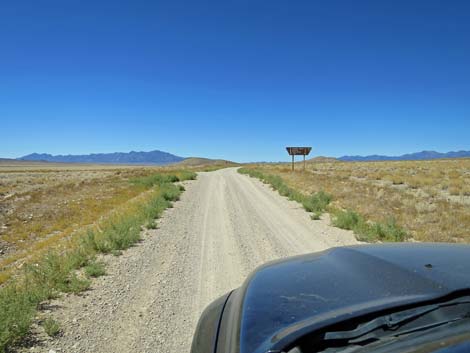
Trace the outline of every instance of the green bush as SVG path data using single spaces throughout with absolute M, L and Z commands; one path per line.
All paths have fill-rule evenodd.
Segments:
M 142 177 L 134 178 L 130 180 L 131 183 L 142 186 L 146 188 L 150 188 L 157 185 L 161 185 L 180 181 L 189 180 L 196 180 L 197 174 L 193 172 L 187 171 L 181 171 L 174 174 L 166 174 L 158 173 L 153 175 Z
M 408 235 L 404 229 L 397 225 L 395 219 L 389 219 L 386 223 L 376 222 L 366 222 L 362 216 L 351 210 L 345 211 L 336 211 L 333 221 L 333 225 L 343 229 L 353 230 L 358 240 L 370 242 L 382 241 L 391 242 L 398 242 L 405 241 L 408 237 Z
M 65 283 L 57 287 L 58 290 L 65 293 L 72 293 L 77 294 L 86 290 L 90 287 L 91 283 L 88 279 L 84 278 L 82 279 L 78 277 L 75 273 L 70 273 Z
M 162 195 L 165 200 L 170 201 L 178 201 L 181 194 L 181 190 L 176 186 L 172 184 L 168 184 L 163 186 Z
M 146 228 L 149 229 L 157 229 L 157 224 L 155 220 L 153 220 L 149 221 L 146 225 Z
M 314 220 L 319 220 L 321 215 L 321 214 L 315 212 L 311 215 L 311 219 Z
M 77 256 L 74 251 L 70 251 L 62 256 L 55 252 L 51 252 L 46 255 L 40 263 L 33 265 L 27 265 L 25 269 L 25 279 L 30 289 L 34 289 L 35 293 L 35 297 L 39 298 L 40 300 L 54 298 L 59 292 L 72 293 L 77 293 L 87 289 L 91 283 L 86 279 L 79 279 L 73 270 L 77 269 L 80 265 L 76 261 Z
M 37 304 L 39 303 L 38 299 L 32 293 L 26 292 L 15 285 L 10 285 L 0 290 L 0 352 L 5 352 L 6 348 L 28 332 L 33 317 L 35 313 Z
M 141 239 L 140 232 L 140 225 L 135 218 L 122 218 L 116 222 L 111 223 L 104 231 L 105 235 L 104 236 L 109 242 L 111 249 L 116 250 L 124 250 L 128 248 Z
M 382 241 L 395 242 L 400 242 L 406 240 L 407 234 L 405 230 L 397 225 L 395 219 L 390 219 L 384 223 L 375 223 L 370 227 L 369 236 L 370 238 L 375 239 Z
M 325 211 L 327 206 L 328 206 L 332 199 L 331 195 L 328 194 L 322 191 L 320 191 L 308 197 L 305 197 L 302 203 L 306 211 L 320 213 Z
M 194 180 L 197 178 L 197 174 L 195 172 L 187 171 L 182 171 L 178 173 L 178 177 L 179 181 L 190 180 Z
M 291 189 L 288 195 L 285 195 L 292 201 L 296 201 L 300 203 L 303 203 L 305 196 L 301 193 L 295 190 Z
M 84 270 L 87 276 L 92 277 L 98 277 L 103 276 L 106 274 L 105 265 L 101 262 L 92 261 L 88 265 L 84 267 Z
M 60 326 L 58 323 L 58 322 L 51 318 L 49 318 L 45 320 L 42 325 L 45 331 L 48 335 L 52 337 L 58 335 L 60 331 Z
M 148 221 L 151 221 L 155 219 L 160 217 L 163 211 L 171 205 L 171 201 L 170 203 L 163 195 L 163 197 L 159 197 L 155 198 L 152 200 L 146 205 L 142 206 L 140 213 L 143 218 Z M 167 199 L 170 196 L 166 195 Z
M 353 230 L 357 227 L 364 222 L 363 218 L 355 212 L 351 210 L 348 210 L 344 211 L 337 211 L 333 219 L 333 225 L 340 228 L 349 230 Z

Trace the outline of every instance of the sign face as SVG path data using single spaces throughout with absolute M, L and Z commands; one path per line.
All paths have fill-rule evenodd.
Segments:
M 311 147 L 286 147 L 286 149 L 290 156 L 291 155 L 307 155 L 310 153 L 311 149 Z

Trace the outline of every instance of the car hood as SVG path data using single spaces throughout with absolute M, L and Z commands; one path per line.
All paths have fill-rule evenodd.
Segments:
M 239 323 L 237 335 L 239 346 L 236 350 L 242 353 L 275 351 L 308 333 L 353 317 L 413 303 L 424 302 L 446 296 L 454 292 L 470 289 L 470 246 L 447 244 L 397 244 L 375 245 L 335 248 L 322 252 L 269 263 L 257 269 L 233 295 L 240 297 L 236 315 Z

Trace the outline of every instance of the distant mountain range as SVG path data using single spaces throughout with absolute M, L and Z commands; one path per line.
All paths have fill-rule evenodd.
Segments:
M 37 161 L 65 163 L 81 163 L 104 164 L 129 164 L 152 165 L 161 165 L 185 161 L 185 164 L 190 165 L 198 162 L 202 163 L 205 159 L 197 158 L 186 158 L 178 156 L 158 150 L 147 152 L 137 152 L 133 151 L 126 153 L 122 152 L 81 155 L 57 155 L 33 153 L 16 159 L 26 161 Z M 461 151 L 442 153 L 431 151 L 424 151 L 398 156 L 371 155 L 365 156 L 345 156 L 335 159 L 341 161 L 383 161 L 406 160 L 423 160 L 449 158 L 470 158 L 470 151 Z M 334 161 L 334 158 L 320 157 L 316 157 L 308 162 L 329 161 Z M 209 160 L 212 162 L 218 162 L 215 160 Z
M 137 152 L 133 151 L 126 153 L 122 152 L 90 154 L 86 155 L 55 155 L 34 153 L 16 159 L 19 160 L 55 162 L 64 163 L 83 163 L 106 164 L 151 164 L 160 165 L 179 162 L 184 160 L 185 158 L 161 151 L 157 150 L 147 152 Z
M 435 151 L 423 151 L 415 153 L 406 154 L 399 156 L 370 155 L 368 156 L 347 156 L 339 157 L 338 160 L 345 161 L 383 161 L 406 160 L 428 160 L 432 159 L 455 158 L 461 158 L 470 157 L 470 151 L 460 151 L 444 153 L 440 153 Z

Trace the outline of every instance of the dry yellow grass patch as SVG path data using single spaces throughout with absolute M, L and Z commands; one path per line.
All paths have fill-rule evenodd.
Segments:
M 355 210 L 371 221 L 382 222 L 392 218 L 409 232 L 415 240 L 430 241 L 470 242 L 470 159 L 456 159 L 454 160 L 380 162 L 354 162 L 310 163 L 305 172 L 300 170 L 293 173 L 285 164 L 256 166 L 263 172 L 281 176 L 289 186 L 307 193 L 317 192 L 322 190 L 334 196 L 333 205 L 342 208 Z
M 27 259 L 43 253 L 87 226 L 95 223 L 110 212 L 125 205 L 149 188 L 144 185 L 129 182 L 134 178 L 148 176 L 157 173 L 175 173 L 176 167 L 112 167 L 107 166 L 102 169 L 96 168 L 59 168 L 48 170 L 26 168 L 23 172 L 16 167 L 12 170 L 0 167 L 0 283 L 4 282 L 15 268 L 19 267 Z

